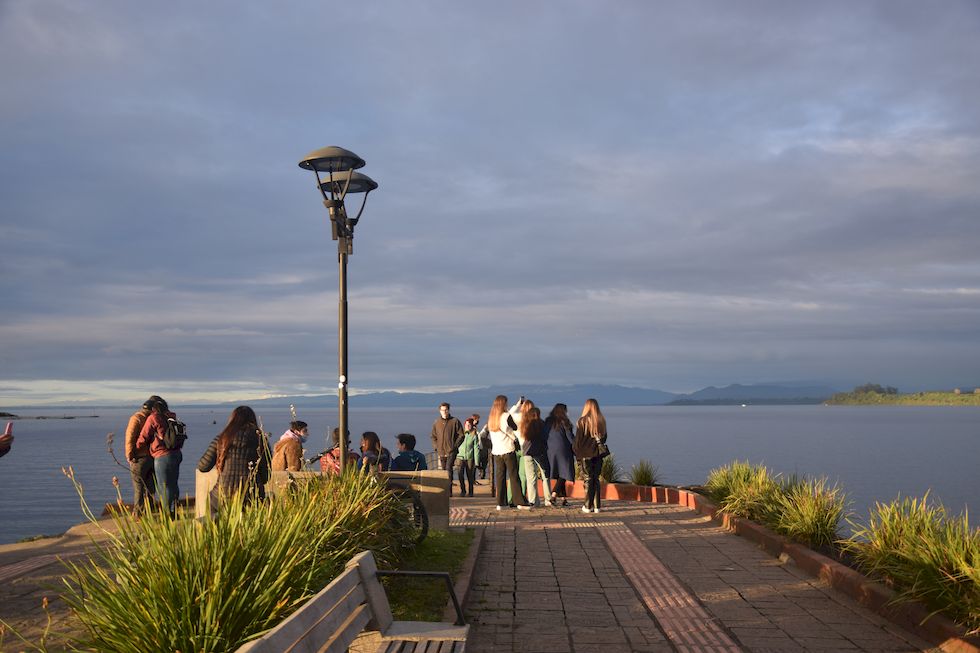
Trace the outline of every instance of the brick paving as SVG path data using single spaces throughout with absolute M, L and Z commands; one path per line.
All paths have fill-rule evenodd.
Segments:
M 542 508 L 529 511 L 495 510 L 484 486 L 475 498 L 453 498 L 452 525 L 484 525 L 484 546 L 474 570 L 473 584 L 466 610 L 472 628 L 466 651 L 473 653 L 512 651 L 516 653 L 577 652 L 750 651 L 936 651 L 928 643 L 871 612 L 790 564 L 774 559 L 753 544 L 718 527 L 706 517 L 680 506 L 604 501 L 601 514 L 582 514 L 580 500 L 565 508 Z

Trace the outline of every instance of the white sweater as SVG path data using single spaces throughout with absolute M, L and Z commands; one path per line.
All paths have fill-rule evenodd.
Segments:
M 492 430 L 488 429 L 489 424 L 484 426 L 484 430 L 489 432 L 491 443 L 491 454 L 497 456 L 509 454 L 515 451 L 518 438 L 518 432 L 510 427 L 507 417 L 509 415 L 517 424 L 519 420 L 519 413 L 516 403 L 508 412 L 501 416 L 500 425 L 502 430 Z

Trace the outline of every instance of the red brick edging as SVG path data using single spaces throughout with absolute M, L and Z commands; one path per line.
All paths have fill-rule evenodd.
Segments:
M 891 604 L 896 595 L 894 591 L 869 579 L 859 572 L 777 534 L 756 523 L 724 513 L 714 504 L 699 494 L 678 488 L 637 486 L 630 484 L 611 484 L 601 483 L 601 498 L 681 505 L 708 516 L 729 530 L 757 544 L 774 557 L 786 556 L 807 573 L 822 580 L 867 608 L 934 644 L 947 653 L 980 653 L 980 637 L 966 635 L 965 629 L 942 615 L 929 616 L 930 611 L 919 602 Z M 568 483 L 569 496 L 582 499 L 585 495 L 583 482 Z

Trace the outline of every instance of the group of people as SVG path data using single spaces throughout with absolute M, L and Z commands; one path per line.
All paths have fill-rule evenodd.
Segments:
M 450 404 L 444 403 L 430 433 L 438 467 L 447 471 L 452 489 L 454 468 L 458 468 L 461 495 L 472 497 L 478 469 L 485 479 L 491 462 L 492 493 L 497 499 L 497 511 L 509 506 L 525 510 L 538 505 L 567 505 L 567 481 L 574 480 L 576 459 L 581 466 L 586 488 L 585 512 L 599 512 L 598 480 L 607 436 L 605 419 L 595 399 L 588 399 L 574 427 L 562 402 L 555 405 L 545 420 L 532 401 L 523 397 L 509 409 L 507 396 L 499 395 L 493 402 L 486 425 L 479 429 L 480 415 L 472 414 L 461 423 L 450 412 Z M 212 440 L 196 468 L 202 472 L 218 469 L 217 498 L 244 491 L 247 501 L 264 498 L 264 487 L 271 471 L 301 471 L 306 465 L 304 446 L 310 430 L 307 423 L 295 419 L 270 451 L 254 411 L 248 406 L 236 406 L 223 430 Z M 138 515 L 152 495 L 159 493 L 162 504 L 174 515 L 179 494 L 178 480 L 185 435 L 182 425 L 164 399 L 154 394 L 131 417 L 126 431 L 125 450 L 134 488 L 134 510 Z M 397 455 L 393 456 L 374 431 L 363 432 L 358 451 L 351 450 L 348 436 L 346 465 L 366 473 L 381 471 L 415 471 L 427 469 L 426 457 L 416 450 L 416 436 L 403 432 L 396 437 Z M 333 429 L 332 448 L 314 458 L 323 473 L 340 473 L 341 465 L 340 431 Z M 539 479 L 544 492 L 538 492 Z
M 567 507 L 567 482 L 575 479 L 575 461 L 581 465 L 586 494 L 583 512 L 600 512 L 599 480 L 607 435 L 606 422 L 596 399 L 588 399 L 574 428 L 568 416 L 566 404 L 559 403 L 554 406 L 546 419 L 542 420 L 540 409 L 524 397 L 508 409 L 506 396 L 498 394 L 491 408 L 487 423 L 481 433 L 488 432 L 493 459 L 493 492 L 497 500 L 497 511 L 509 507 L 529 509 L 542 503 L 547 506 L 560 504 Z M 537 493 L 540 478 L 543 496 Z M 520 478 L 520 471 L 524 471 L 524 484 Z

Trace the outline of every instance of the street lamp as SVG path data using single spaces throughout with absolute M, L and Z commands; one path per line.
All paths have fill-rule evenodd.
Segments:
M 345 472 L 347 461 L 348 409 L 348 346 L 347 329 L 348 323 L 347 290 L 347 259 L 353 252 L 352 244 L 354 229 L 364 209 L 368 193 L 379 185 L 366 175 L 354 171 L 365 166 L 365 161 L 351 151 L 335 146 L 329 146 L 311 152 L 298 163 L 301 168 L 314 171 L 317 179 L 317 185 L 329 214 L 332 227 L 332 238 L 338 242 L 339 286 L 338 311 L 338 343 L 339 363 L 338 390 L 340 465 L 341 474 Z M 344 205 L 345 196 L 352 193 L 364 193 L 362 205 L 355 218 L 349 218 Z

